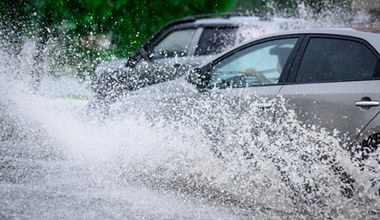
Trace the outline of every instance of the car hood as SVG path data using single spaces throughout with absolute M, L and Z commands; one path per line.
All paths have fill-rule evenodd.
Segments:
M 198 94 L 199 92 L 196 87 L 196 86 L 186 81 L 186 77 L 182 75 L 182 77 L 169 81 L 145 87 L 130 93 L 123 99 L 127 102 L 129 99 L 154 100 L 163 100 L 168 98 L 172 98 L 193 95 Z
M 108 70 L 115 69 L 127 69 L 127 67 L 125 65 L 128 59 L 129 58 L 124 58 L 122 59 L 118 59 L 114 60 L 98 65 L 95 71 L 96 75 L 100 75 L 99 74 Z

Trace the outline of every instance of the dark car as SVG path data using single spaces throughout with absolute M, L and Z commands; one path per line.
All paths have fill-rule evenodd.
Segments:
M 256 15 L 228 14 L 222 14 L 220 15 L 205 15 L 190 17 L 170 22 L 159 30 L 134 53 L 127 58 L 113 61 L 98 66 L 95 72 L 96 73 L 92 83 L 92 87 L 95 94 L 94 103 L 101 105 L 108 105 L 127 92 L 132 91 L 150 85 L 174 79 L 182 75 L 189 69 L 206 63 L 216 56 L 232 46 L 269 32 L 286 30 L 305 27 L 304 22 L 296 19 L 278 18 L 272 18 Z

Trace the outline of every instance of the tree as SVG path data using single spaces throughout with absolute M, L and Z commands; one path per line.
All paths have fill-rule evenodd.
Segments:
M 2 43 L 3 49 L 6 49 L 10 53 L 16 52 L 17 54 L 20 50 L 22 41 L 21 38 L 22 23 L 24 22 L 24 11 L 19 9 L 23 9 L 26 3 L 22 0 L 1 0 L 0 3 L 1 12 L 0 27 L 2 32 Z
M 296 16 L 298 12 L 297 9 L 302 3 L 316 15 L 324 10 L 331 9 L 336 7 L 348 9 L 351 1 L 349 0 L 272 0 L 268 1 L 262 0 L 237 0 L 236 7 L 233 9 L 236 11 L 244 11 L 263 12 L 267 12 L 275 14 L 281 14 L 289 16 Z
M 160 27 L 171 20 L 191 15 L 203 13 L 215 13 L 227 11 L 234 7 L 236 0 L 119 0 L 1 0 L 0 5 L 0 14 L 2 14 L 2 24 L 7 33 L 11 33 L 7 40 L 16 39 L 17 42 L 9 41 L 9 45 L 18 45 L 17 51 L 19 51 L 22 35 L 27 35 L 37 40 L 38 44 L 37 60 L 40 59 L 41 52 L 49 39 L 58 39 L 62 45 L 66 46 L 69 52 L 68 57 L 72 57 L 68 61 L 73 60 L 75 65 L 79 67 L 89 65 L 93 68 L 97 64 L 86 59 L 94 61 L 104 54 L 107 56 L 111 54 L 124 57 L 141 45 L 144 40 Z M 84 47 L 81 44 L 81 39 L 85 39 L 89 36 L 97 36 L 102 35 L 112 36 L 112 43 L 113 47 L 109 50 L 105 51 L 95 47 Z M 78 65 L 78 60 L 82 61 Z

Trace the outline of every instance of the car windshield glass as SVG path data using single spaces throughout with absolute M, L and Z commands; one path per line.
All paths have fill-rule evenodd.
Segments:
M 161 41 L 154 47 L 154 53 L 155 57 L 166 57 L 185 56 L 187 55 L 195 32 L 195 29 L 187 29 L 185 30 L 180 30 L 174 31 L 172 32 Z
M 208 55 L 217 54 L 222 52 L 229 47 L 233 46 L 235 42 L 236 38 L 236 36 L 237 28 L 231 27 L 221 27 L 219 28 L 204 28 L 197 47 L 195 53 L 195 55 Z
M 268 84 L 276 84 L 281 74 L 283 68 L 289 56 L 297 41 L 297 38 L 274 40 L 254 45 L 238 52 L 223 60 L 214 66 L 211 72 L 211 77 L 210 86 L 213 87 L 222 88 L 233 87 L 231 88 L 252 86 Z

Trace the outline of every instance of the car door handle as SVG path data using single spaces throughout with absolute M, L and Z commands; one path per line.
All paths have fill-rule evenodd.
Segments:
M 367 108 L 371 107 L 375 107 L 380 105 L 380 102 L 378 101 L 364 100 L 360 100 L 362 101 L 356 101 L 355 104 L 356 106 L 361 107 L 367 107 Z

